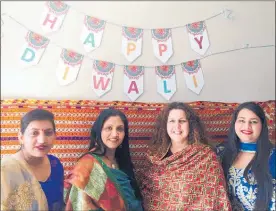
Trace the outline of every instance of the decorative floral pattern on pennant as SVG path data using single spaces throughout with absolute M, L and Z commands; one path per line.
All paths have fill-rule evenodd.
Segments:
M 94 61 L 93 65 L 92 78 L 92 88 L 97 95 L 98 96 L 100 97 L 111 90 L 113 78 L 114 68 L 115 70 L 115 64 L 113 63 L 103 61 L 95 60 Z
M 184 71 L 190 74 L 192 74 L 197 73 L 200 68 L 200 65 L 199 60 L 192 60 L 194 61 L 189 61 L 181 64 L 183 68 Z
M 124 66 L 124 72 L 127 76 L 128 77 L 131 79 L 137 79 L 144 74 L 144 67 L 142 66 Z
M 157 90 L 159 94 L 167 100 L 171 100 L 170 99 L 174 94 L 176 91 L 176 83 L 175 70 L 175 66 L 171 65 L 165 65 L 163 66 L 156 66 L 155 69 L 157 85 Z
M 133 40 L 136 41 L 142 37 L 143 35 L 143 29 L 136 28 L 130 27 L 122 27 L 122 30 L 123 36 L 129 40 Z
M 26 36 L 25 38 L 27 42 L 32 48 L 37 49 L 46 48 L 49 43 L 49 39 L 38 34 L 31 31 L 29 31 Z
M 129 62 L 132 62 L 140 56 L 142 51 L 142 43 L 143 29 L 128 27 L 122 27 L 122 52 L 123 54 Z
M 156 66 L 155 70 L 157 75 L 163 79 L 164 78 L 170 78 L 174 73 L 175 75 L 175 67 L 172 65 L 164 65 L 162 66 Z
M 75 81 L 77 78 L 81 65 L 83 59 L 83 55 L 76 53 L 76 52 L 64 49 L 63 49 L 61 53 L 60 59 L 57 70 L 57 77 L 60 84 L 61 85 L 67 85 Z
M 163 28 L 165 29 L 152 29 L 152 34 L 153 38 L 160 42 L 165 41 L 167 41 L 171 36 L 171 29 L 167 29 Z
M 66 14 L 69 8 L 69 6 L 61 1 L 48 1 L 46 4 L 49 10 L 50 11 L 55 14 L 59 16 L 59 15 L 63 15 Z
M 189 61 L 181 64 L 183 70 L 186 83 L 188 88 L 194 92 L 198 94 L 200 93 L 204 85 L 204 81 L 203 74 L 199 60 L 192 60 L 194 61 Z
M 205 25 L 203 21 L 199 21 L 201 22 L 196 22 L 191 24 L 187 24 L 187 30 L 194 35 L 201 34 L 205 29 Z
M 196 52 L 201 55 L 204 55 L 208 49 L 210 45 L 207 32 L 206 26 L 204 21 L 199 21 L 201 22 L 196 22 L 189 24 L 186 26 L 188 33 L 191 46 L 192 49 Z
M 171 37 L 171 29 L 153 29 L 151 30 L 152 34 L 152 39 L 154 55 L 158 58 L 161 62 L 166 63 L 168 60 L 173 54 L 173 49 Z
M 74 66 L 78 65 L 82 62 L 83 56 L 83 55 L 76 53 L 76 52 L 64 49 L 63 50 L 61 54 L 61 58 L 63 59 L 64 63 L 70 65 L 70 66 Z
M 85 16 L 84 22 L 86 27 L 90 30 L 94 32 L 98 32 L 104 30 L 105 26 L 105 22 L 104 20 L 100 20 L 100 19 L 89 16 Z
M 144 67 L 142 66 L 124 66 L 124 93 L 128 96 L 131 101 L 134 101 L 143 94 L 143 85 Z
M 115 64 L 110 62 L 103 61 L 97 60 L 95 60 L 93 65 L 94 67 L 94 68 L 98 74 L 103 75 L 107 75 L 114 72 L 115 66 Z
M 44 11 L 40 22 L 42 27 L 45 32 L 53 32 L 59 30 L 69 9 L 69 6 L 63 2 L 61 1 L 47 1 L 45 5 Z
M 26 67 L 36 65 L 40 60 L 45 50 L 49 43 L 49 39 L 46 38 L 38 34 L 31 31 L 28 31 L 26 36 L 25 38 L 26 42 L 23 47 L 23 52 L 19 55 L 21 55 L 21 59 L 20 61 L 23 67 Z

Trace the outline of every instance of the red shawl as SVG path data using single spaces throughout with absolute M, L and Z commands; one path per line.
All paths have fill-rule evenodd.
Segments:
M 139 182 L 144 199 L 144 206 L 146 210 L 185 210 L 189 211 L 194 210 L 200 211 L 207 210 L 214 211 L 231 210 L 231 206 L 227 194 L 225 179 L 223 173 L 222 167 L 217 159 L 216 155 L 210 147 L 202 144 L 191 144 L 183 150 L 168 157 L 164 158 L 165 155 L 161 156 L 148 156 L 142 168 L 137 169 L 137 178 Z

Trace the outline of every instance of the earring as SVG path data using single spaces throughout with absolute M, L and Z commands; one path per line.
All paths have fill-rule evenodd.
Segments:
M 119 148 L 122 148 L 122 144 L 121 145 L 120 143 Z

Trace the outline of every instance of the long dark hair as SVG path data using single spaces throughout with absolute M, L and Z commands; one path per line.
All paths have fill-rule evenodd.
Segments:
M 251 161 L 246 167 L 244 172 L 244 176 L 249 183 L 248 174 L 249 169 L 251 169 L 255 178 L 257 183 L 258 191 L 255 205 L 254 210 L 267 210 L 272 196 L 272 177 L 270 173 L 269 164 L 269 158 L 270 152 L 273 146 L 269 139 L 268 127 L 264 111 L 257 103 L 251 102 L 246 102 L 239 105 L 233 114 L 227 140 L 224 144 L 225 150 L 222 160 L 222 165 L 224 170 L 225 176 L 227 179 L 229 169 L 232 165 L 238 154 L 239 150 L 239 146 L 240 140 L 235 131 L 235 124 L 237 117 L 239 113 L 242 109 L 247 109 L 253 112 L 260 118 L 262 125 L 262 129 L 259 137 L 257 141 L 257 151 L 255 155 Z
M 155 127 L 150 145 L 150 152 L 153 154 L 164 154 L 166 149 L 168 148 L 171 142 L 170 138 L 167 132 L 167 123 L 169 114 L 171 110 L 176 109 L 182 110 L 185 112 L 189 125 L 189 129 L 188 142 L 189 144 L 196 143 L 202 143 L 208 145 L 208 140 L 206 132 L 204 125 L 197 114 L 196 113 L 191 106 L 182 102 L 172 102 L 167 105 L 160 113 L 156 119 Z
M 131 181 L 131 185 L 135 192 L 136 197 L 141 200 L 142 198 L 134 173 L 133 168 L 134 168 L 133 164 L 131 160 L 129 148 L 129 133 L 128 120 L 124 113 L 118 110 L 112 109 L 104 109 L 99 115 L 93 125 L 90 132 L 90 140 L 89 151 L 94 148 L 96 148 L 91 152 L 87 152 L 90 154 L 95 154 L 101 156 L 105 155 L 107 146 L 103 143 L 101 136 L 102 127 L 107 119 L 113 116 L 119 116 L 123 122 L 125 135 L 122 143 L 120 147 L 117 148 L 115 153 L 115 157 L 120 169 L 124 172 L 130 177 Z

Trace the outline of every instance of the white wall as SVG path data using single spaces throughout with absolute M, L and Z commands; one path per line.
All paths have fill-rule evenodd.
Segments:
M 152 28 L 172 27 L 202 20 L 219 12 L 224 8 L 233 9 L 234 21 L 224 19 L 222 15 L 206 22 L 211 45 L 209 51 L 211 53 L 242 47 L 247 43 L 252 46 L 261 45 L 275 44 L 275 3 L 258 1 L 246 2 L 201 2 L 197 1 L 193 2 L 184 1 L 174 2 L 115 2 L 107 1 L 101 2 L 91 1 L 81 2 L 71 1 L 67 2 L 76 9 L 89 15 L 120 24 L 133 27 Z M 4 33 L 1 43 L 1 98 L 70 99 L 75 100 L 88 99 L 129 101 L 128 97 L 123 94 L 123 72 L 121 67 L 116 67 L 112 90 L 101 98 L 98 98 L 91 88 L 91 70 L 92 64 L 91 60 L 84 59 L 77 81 L 70 85 L 63 87 L 59 85 L 55 76 L 55 72 L 61 49 L 53 45 L 49 45 L 39 64 L 31 68 L 22 70 L 19 63 L 20 51 L 24 42 L 24 37 L 27 31 L 7 17 L 3 17 L 4 23 L 2 29 Z M 240 102 L 251 100 L 263 101 L 268 100 L 275 100 L 275 47 L 243 50 L 212 56 L 201 60 L 205 81 L 205 85 L 199 96 L 187 89 L 181 67 L 176 67 L 177 86 L 178 90 L 170 101 L 207 101 Z M 38 33 L 46 35 L 38 24 L 44 7 L 44 2 L 15 2 L 1 1 L 1 13 L 7 13 L 18 20 L 30 29 Z M 82 27 L 83 15 L 73 10 L 69 10 L 61 30 L 49 36 L 52 41 L 66 48 L 85 54 L 79 38 Z M 121 28 L 107 23 L 101 46 L 88 56 L 96 59 L 108 61 L 120 64 L 129 64 L 120 52 L 121 46 Z M 172 31 L 174 54 L 167 64 L 175 64 L 199 58 L 196 53 L 191 50 L 187 34 L 181 27 Z M 144 80 L 144 94 L 136 101 L 143 102 L 168 102 L 156 92 L 155 74 L 153 69 L 146 69 Z M 143 54 L 132 64 L 141 65 L 162 65 L 153 55 L 150 31 L 144 31 Z

